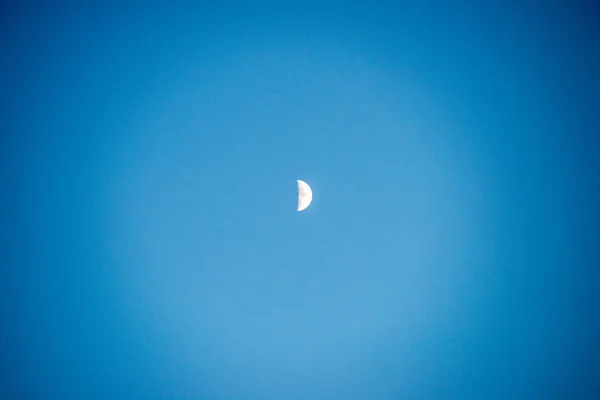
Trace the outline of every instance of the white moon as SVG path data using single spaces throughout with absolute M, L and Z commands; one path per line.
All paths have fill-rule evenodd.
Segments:
M 298 212 L 304 210 L 309 206 L 312 201 L 312 190 L 306 182 L 297 179 L 298 193 L 298 205 L 297 210 Z

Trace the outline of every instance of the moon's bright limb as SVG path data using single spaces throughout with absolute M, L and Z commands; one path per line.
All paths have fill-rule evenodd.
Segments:
M 298 193 L 298 204 L 297 211 L 301 211 L 306 209 L 310 204 L 312 200 L 312 190 L 306 182 L 297 179 Z

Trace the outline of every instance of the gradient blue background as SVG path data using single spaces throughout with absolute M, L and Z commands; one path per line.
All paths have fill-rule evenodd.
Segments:
M 0 172 L 0 397 L 7 399 L 197 398 L 202 399 L 600 399 L 600 208 L 600 72 L 599 12 L 592 2 L 450 2 L 416 1 L 356 6 L 315 5 L 267 7 L 252 5 L 166 7 L 2 5 L 1 35 L 2 98 Z M 304 213 L 296 213 L 296 179 L 306 180 L 314 190 L 314 201 Z

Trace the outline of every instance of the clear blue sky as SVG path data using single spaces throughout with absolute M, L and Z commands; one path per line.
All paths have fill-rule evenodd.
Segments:
M 358 6 L 269 7 L 245 5 L 183 7 L 2 6 L 0 30 L 2 109 L 0 120 L 0 397 L 8 399 L 483 399 L 600 399 L 600 272 L 600 78 L 599 9 L 590 2 L 452 2 L 416 1 Z M 309 182 L 315 196 L 305 212 L 296 213 L 296 179 Z

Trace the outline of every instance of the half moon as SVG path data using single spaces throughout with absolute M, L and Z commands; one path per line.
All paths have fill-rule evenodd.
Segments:
M 306 182 L 297 179 L 298 193 L 298 204 L 297 211 L 303 211 L 309 206 L 312 201 L 312 190 Z

